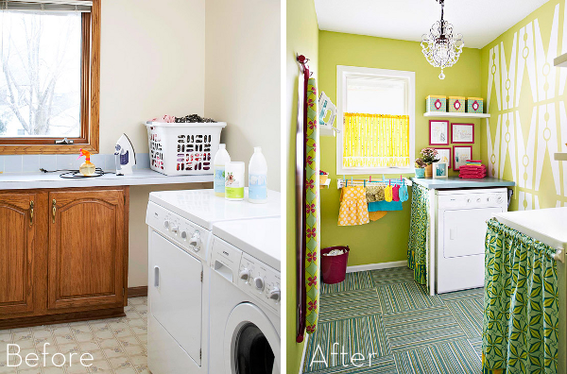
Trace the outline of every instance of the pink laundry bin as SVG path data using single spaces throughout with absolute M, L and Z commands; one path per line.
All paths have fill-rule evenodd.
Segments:
M 333 284 L 341 282 L 345 280 L 346 273 L 348 260 L 348 256 L 350 249 L 348 246 L 335 246 L 321 249 L 321 270 L 322 278 L 323 282 L 329 284 Z M 324 255 L 335 249 L 346 250 L 346 252 L 340 255 L 334 256 L 324 256 Z

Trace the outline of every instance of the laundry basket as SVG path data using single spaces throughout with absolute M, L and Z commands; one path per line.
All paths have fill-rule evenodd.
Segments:
M 219 147 L 221 130 L 228 125 L 224 122 L 208 123 L 174 123 L 146 122 L 148 136 L 150 165 L 151 169 L 168 176 L 181 175 L 194 175 L 213 174 L 213 159 Z
M 329 284 L 339 283 L 345 280 L 348 260 L 348 255 L 350 250 L 348 246 L 335 246 L 321 249 L 321 271 L 323 282 Z M 330 252 L 336 249 L 346 251 L 342 254 L 334 256 L 325 256 Z

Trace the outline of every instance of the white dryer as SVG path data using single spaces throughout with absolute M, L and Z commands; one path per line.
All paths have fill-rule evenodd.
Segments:
M 212 249 L 210 291 L 210 361 L 209 374 L 254 374 L 258 373 L 279 374 L 281 370 L 281 339 L 280 316 L 281 280 L 280 275 L 281 219 L 256 220 L 218 223 L 214 225 Z
M 268 204 L 253 204 L 246 201 L 231 201 L 215 196 L 213 190 L 160 191 L 151 193 L 147 209 L 146 222 L 149 226 L 148 255 L 148 303 L 149 307 L 148 326 L 148 365 L 153 374 L 208 373 L 208 345 L 210 251 L 213 223 L 233 220 L 272 217 L 278 217 L 280 213 L 280 193 L 273 191 L 268 192 Z
M 507 211 L 507 188 L 501 188 L 485 189 L 449 190 L 437 191 L 437 248 L 435 256 L 436 293 L 443 293 L 473 288 L 483 287 L 485 269 L 484 262 L 486 227 L 486 221 L 495 214 Z

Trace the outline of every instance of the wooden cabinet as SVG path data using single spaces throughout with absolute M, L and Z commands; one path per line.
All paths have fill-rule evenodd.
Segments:
M 11 193 L 9 194 L 0 194 L 0 314 L 5 315 L 30 312 L 34 310 L 34 295 L 33 288 L 35 244 L 37 234 L 36 225 L 37 218 L 36 211 L 37 195 L 33 193 Z
M 0 193 L 0 328 L 24 326 L 55 322 L 124 315 L 125 289 L 127 282 L 128 224 L 128 187 L 113 188 L 84 188 L 20 191 Z

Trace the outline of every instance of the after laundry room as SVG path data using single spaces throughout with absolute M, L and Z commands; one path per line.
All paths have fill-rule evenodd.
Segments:
M 280 373 L 280 174 L 280 149 L 281 83 L 281 2 L 269 0 L 136 0 L 1 0 L 0 5 L 0 311 L 0 373 L 232 373 L 246 367 Z M 219 326 L 233 325 L 233 331 L 217 331 L 210 326 L 210 315 Z
M 287 254 L 286 352 L 288 373 L 389 373 L 394 374 L 521 373 L 567 373 L 567 317 L 565 265 L 567 204 L 567 118 L 565 110 L 567 75 L 567 8 L 564 0 L 462 2 L 454 0 L 357 1 L 291 0 L 287 2 L 286 94 L 287 172 Z

